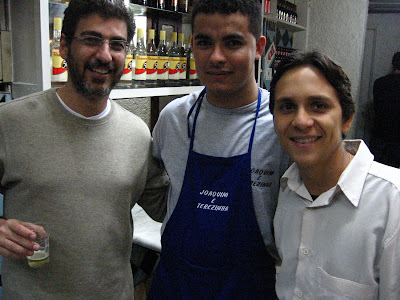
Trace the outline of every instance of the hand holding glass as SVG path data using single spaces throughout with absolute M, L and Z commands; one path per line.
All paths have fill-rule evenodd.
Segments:
M 46 231 L 46 226 L 42 223 L 37 223 L 35 224 L 43 227 L 43 229 L 37 230 L 33 230 L 36 234 L 36 239 L 33 241 L 40 245 L 40 249 L 33 252 L 35 253 L 31 256 L 27 256 L 29 266 L 33 268 L 37 268 L 41 267 L 49 262 L 49 235 Z

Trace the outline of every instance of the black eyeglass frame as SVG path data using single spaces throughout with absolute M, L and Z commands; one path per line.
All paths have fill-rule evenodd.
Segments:
M 107 42 L 108 43 L 111 50 L 118 53 L 124 52 L 126 51 L 128 42 L 126 40 L 114 39 L 104 39 L 100 37 L 91 35 L 84 35 L 82 36 L 75 36 L 71 37 L 71 40 L 76 39 L 77 39 L 81 42 L 86 46 L 94 48 L 100 48 L 103 44 Z

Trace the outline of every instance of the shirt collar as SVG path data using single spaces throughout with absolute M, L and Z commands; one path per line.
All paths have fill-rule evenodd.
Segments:
M 370 152 L 368 148 L 362 140 L 347 140 L 343 142 L 345 150 L 355 156 L 343 172 L 340 177 L 336 186 L 322 194 L 314 201 L 312 199 L 300 176 L 296 163 L 292 164 L 282 177 L 281 182 L 281 189 L 284 190 L 288 188 L 310 203 L 309 207 L 314 207 L 328 205 L 336 194 L 341 191 L 352 204 L 356 207 L 359 205 L 360 198 L 365 181 L 373 160 L 373 156 Z
M 83 119 L 93 120 L 97 120 L 107 116 L 111 109 L 111 103 L 110 99 L 107 100 L 107 104 L 105 109 L 100 113 L 99 114 L 94 116 L 88 117 L 83 116 L 83 115 L 76 112 L 67 106 L 58 94 L 56 91 L 56 93 L 57 97 L 60 102 L 64 108 L 72 114 Z

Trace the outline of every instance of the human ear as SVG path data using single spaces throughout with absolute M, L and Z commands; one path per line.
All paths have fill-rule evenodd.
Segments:
M 260 36 L 256 42 L 256 60 L 258 60 L 260 59 L 266 45 L 266 40 L 265 36 Z

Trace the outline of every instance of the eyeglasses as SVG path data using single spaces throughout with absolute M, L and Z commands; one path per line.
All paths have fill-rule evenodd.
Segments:
M 122 52 L 126 50 L 127 41 L 126 40 L 122 40 L 112 39 L 114 40 L 103 39 L 99 37 L 95 36 L 86 36 L 78 37 L 80 36 L 75 36 L 71 38 L 73 39 L 77 39 L 82 42 L 85 46 L 93 48 L 99 48 L 106 42 L 108 42 L 110 49 L 115 52 Z

